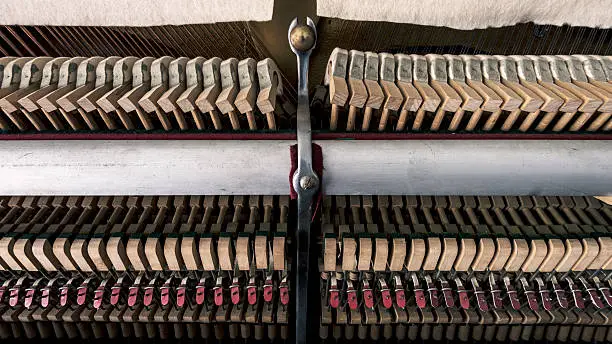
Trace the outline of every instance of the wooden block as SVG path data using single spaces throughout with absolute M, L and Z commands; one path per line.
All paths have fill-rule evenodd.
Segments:
M 144 244 L 140 238 L 130 238 L 127 243 L 126 250 L 126 254 L 129 260 L 131 265 L 135 271 L 146 271 L 148 266 L 147 256 L 146 256 L 144 248 Z
M 85 272 L 90 272 L 94 271 L 94 267 L 89 256 L 87 252 L 87 240 L 78 238 L 73 240 L 70 249 L 70 254 L 78 269 Z
M 378 73 L 379 63 L 377 54 L 370 52 L 366 52 L 365 55 L 364 78 L 364 83 L 368 93 L 368 99 L 365 104 L 366 108 L 363 116 L 362 131 L 368 131 L 371 120 L 373 109 L 378 109 L 381 107 L 384 100 L 384 93 L 378 82 Z
M 250 238 L 243 236 L 239 236 L 236 241 L 236 264 L 238 265 L 238 269 L 242 271 L 248 271 L 250 268 L 250 259 L 251 255 L 250 244 Z
M 612 84 L 608 79 L 604 65 L 599 59 L 591 56 L 578 55 L 574 57 L 583 63 L 585 73 L 588 78 L 590 84 L 606 91 L 608 95 L 612 93 Z M 599 114 L 596 120 L 591 123 L 587 130 L 590 131 L 594 131 L 599 130 L 612 115 L 612 114 L 609 113 Z M 600 107 L 599 111 L 601 112 L 602 108 Z
M 144 252 L 146 256 L 151 270 L 156 271 L 161 271 L 166 270 L 166 263 L 164 255 L 164 251 L 159 238 L 157 237 L 149 237 L 145 239 Z
M 442 252 L 438 261 L 437 270 L 442 271 L 449 271 L 453 268 L 453 264 L 457 257 L 459 250 L 457 239 L 453 238 L 442 238 Z
M 601 237 L 596 239 L 599 245 L 599 252 L 597 256 L 591 263 L 588 267 L 589 270 L 595 270 L 602 269 L 606 263 L 612 259 L 612 238 L 608 237 Z
M 460 271 L 464 272 L 469 270 L 475 258 L 477 251 L 476 243 L 473 239 L 463 238 L 460 240 L 459 251 L 456 260 L 454 264 L 454 268 L 456 271 Z
M 492 271 L 498 271 L 502 270 L 506 263 L 509 258 L 512 251 L 512 246 L 510 240 L 506 238 L 495 238 L 496 247 L 495 254 L 489 265 L 489 269 Z
M 375 271 L 385 271 L 387 265 L 388 259 L 389 241 L 385 238 L 374 238 L 375 249 L 372 269 Z
M 37 101 L 38 106 L 44 111 L 51 112 L 58 109 L 57 100 L 74 89 L 76 84 L 78 67 L 86 59 L 83 57 L 75 57 L 65 61 L 60 67 L 59 72 L 59 77 L 56 89 L 40 98 Z
M 448 81 L 450 86 L 454 88 L 461 97 L 462 103 L 459 109 L 455 111 L 447 130 L 454 131 L 458 130 L 466 111 L 472 112 L 470 119 L 464 130 L 473 130 L 481 117 L 482 111 L 481 105 L 483 101 L 482 97 L 472 88 L 466 83 L 465 78 L 464 66 L 460 57 L 452 55 L 445 55 L 445 59 L 447 60 L 448 72 Z
M 234 101 L 239 90 L 239 84 L 237 70 L 238 60 L 233 57 L 222 62 L 219 69 L 221 85 L 221 91 L 216 99 L 215 104 L 221 113 L 228 115 L 232 124 L 232 128 L 236 130 L 240 129 L 239 121 L 235 111 Z
M 448 83 L 447 68 L 446 61 L 443 56 L 434 54 L 429 54 L 425 56 L 428 62 L 428 67 L 430 79 L 430 84 L 440 97 L 442 101 L 440 107 L 445 111 L 453 112 L 458 110 L 462 102 L 461 97 L 457 93 Z
M 136 111 L 138 107 L 138 101 L 150 90 L 151 84 L 151 69 L 154 58 L 150 57 L 146 57 L 136 61 L 133 66 L 132 71 L 132 88 L 119 98 L 117 102 L 125 112 L 129 112 Z
M 88 240 L 87 247 L 87 253 L 93 264 L 94 268 L 98 271 L 110 271 L 113 267 L 110 260 L 108 256 L 105 242 L 104 238 L 100 238 L 96 237 Z
M 106 247 L 108 257 L 114 269 L 118 271 L 126 271 L 130 265 L 130 262 L 127 253 L 126 248 L 122 241 L 121 237 L 117 236 L 109 237 Z
M 269 268 L 268 247 L 268 241 L 266 235 L 256 235 L 255 238 L 254 248 L 255 252 L 255 260 L 256 268 L 260 270 L 266 270 Z
M 12 270 L 17 270 L 36 271 L 37 268 L 30 258 L 33 258 L 31 252 L 31 244 L 28 244 L 26 239 L 19 239 L 12 237 L 5 237 L 0 240 L 0 253 L 5 264 Z M 30 250 L 29 254 L 25 251 L 29 248 Z
M 582 253 L 576 262 L 571 268 L 572 271 L 583 271 L 587 269 L 593 262 L 597 257 L 599 253 L 600 248 L 597 242 L 594 238 L 584 238 L 580 240 L 582 243 Z
M 378 70 L 379 66 L 378 55 L 374 53 L 370 52 L 366 52 L 365 55 L 364 78 L 364 82 L 366 87 L 368 91 L 368 99 L 365 106 L 374 109 L 378 109 L 382 106 L 384 99 L 384 94 L 378 82 Z
M 324 255 L 323 260 L 323 271 L 329 272 L 336 270 L 336 259 L 337 251 L 336 253 L 337 239 L 334 237 L 324 237 L 323 242 L 323 251 Z
M 517 75 L 522 85 L 532 91 L 544 101 L 539 110 L 547 112 L 557 112 L 563 104 L 565 102 L 551 90 L 539 84 L 536 75 L 534 64 L 532 60 L 525 56 L 518 55 L 509 56 L 516 62 Z
M 40 85 L 43 78 L 43 72 L 46 65 L 50 62 L 54 60 L 54 58 L 48 57 L 36 57 L 32 58 L 28 58 L 24 65 L 21 74 L 21 78 L 19 88 L 25 88 L 33 84 Z
M 239 84 L 237 70 L 238 60 L 233 57 L 222 62 L 220 66 L 221 87 L 221 91 L 215 103 L 220 112 L 225 114 L 235 110 L 234 101 L 239 90 Z
M 604 73 L 608 82 L 612 82 L 612 58 L 609 57 L 611 56 L 590 55 L 588 56 L 600 62 L 603 68 Z
M 138 103 L 145 113 L 150 113 L 155 112 L 158 108 L 157 102 L 163 93 L 164 94 L 168 88 L 169 74 L 168 67 L 173 60 L 174 59 L 168 56 L 163 56 L 153 61 L 151 65 L 151 79 L 150 88 L 142 97 L 138 102 Z
M 357 269 L 360 271 L 370 271 L 370 266 L 372 259 L 372 238 L 362 237 L 358 239 L 359 249 L 357 257 Z
M 213 239 L 210 237 L 202 237 L 199 241 L 198 249 L 203 267 L 205 271 L 217 271 L 219 264 L 215 247 L 213 243 Z
M 180 250 L 186 269 L 190 271 L 203 270 L 202 264 L 198 250 L 195 237 L 191 236 L 183 236 L 181 240 L 181 244 Z
M 519 109 L 524 100 L 512 90 L 502 83 L 498 60 L 491 56 L 477 55 L 477 57 L 481 59 L 482 65 L 482 72 L 484 83 L 501 97 L 503 101 L 500 107 L 502 110 L 511 111 Z
M 75 263 L 72 259 L 70 252 L 70 247 L 71 247 L 69 239 L 60 237 L 55 239 L 53 243 L 53 252 L 55 256 L 58 260 L 64 269 L 70 271 L 76 271 L 77 269 Z
M 492 238 L 480 238 L 478 241 L 478 247 L 476 256 L 472 264 L 472 269 L 475 271 L 482 271 L 486 270 L 489 266 L 492 259 L 496 252 L 495 243 Z
M 217 251 L 219 262 L 220 270 L 233 271 L 234 267 L 234 254 L 231 243 L 231 237 L 219 237 L 217 244 Z
M 413 125 L 412 130 L 418 130 L 421 128 L 425 111 L 434 112 L 438 110 L 442 100 L 436 91 L 429 85 L 428 66 L 426 58 L 424 56 L 416 55 L 410 55 L 413 66 L 413 84 L 420 94 L 423 101 L 420 108 L 418 110 Z
M 235 107 L 243 114 L 255 111 L 256 107 L 256 100 L 258 95 L 258 91 L 257 62 L 251 58 L 241 60 L 238 64 L 238 75 L 240 90 L 235 100 Z
M 576 96 L 582 101 L 582 105 L 576 110 L 586 113 L 592 113 L 596 111 L 603 102 L 603 101 L 598 98 L 590 92 L 572 83 L 569 68 L 568 70 L 567 65 L 561 58 L 554 56 L 543 56 L 544 59 L 549 62 L 551 71 L 555 84 L 574 94 Z
M 180 112 L 177 102 L 178 98 L 182 95 L 186 88 L 186 66 L 189 60 L 187 57 L 181 57 L 171 61 L 168 67 L 168 89 L 161 95 L 157 101 L 157 103 L 164 112 L 172 112 L 176 110 Z
M 346 81 L 348 62 L 348 53 L 345 49 L 335 48 L 332 52 L 328 61 L 324 81 L 325 85 L 329 86 L 330 103 L 335 105 L 342 106 L 346 104 L 349 95 L 348 88 Z
M 518 272 L 521 267 L 524 263 L 530 252 L 529 246 L 526 240 L 522 239 L 512 239 L 512 252 L 504 268 L 507 272 Z
M 50 241 L 45 238 L 39 238 L 34 240 L 32 247 L 32 251 L 36 258 L 40 263 L 43 268 L 47 271 L 57 271 L 62 268 L 57 258 L 53 254 L 52 246 Z
M 414 80 L 413 82 L 414 86 L 419 92 L 423 100 L 422 107 L 423 111 L 435 112 L 438 108 L 441 102 L 440 96 L 429 86 L 428 67 L 425 57 L 416 55 L 410 55 L 413 63 L 413 76 Z
M 606 262 L 604 263 L 602 269 L 604 270 L 608 270 L 612 268 L 612 258 L 611 258 Z
M 561 272 L 567 272 L 571 270 L 571 269 L 578 260 L 583 253 L 583 249 L 579 239 L 564 239 L 565 249 L 565 253 L 555 268 L 556 271 Z
M 167 236 L 164 242 L 163 252 L 168 270 L 173 271 L 181 271 L 183 266 L 181 250 L 181 243 L 179 238 L 174 236 Z
M 389 265 L 389 271 L 402 271 L 406 257 L 406 242 L 404 238 L 393 238 L 391 242 L 391 249 Z
M 114 56 L 101 59 L 97 65 L 95 71 L 94 88 L 76 100 L 77 105 L 87 112 L 92 112 L 98 109 L 97 101 L 111 89 L 113 88 L 113 83 L 114 79 L 113 74 L 114 68 L 116 64 L 120 59 L 119 57 Z M 89 84 L 87 88 L 89 89 Z
M 349 105 L 356 108 L 363 108 L 365 105 L 368 98 L 367 90 L 363 80 L 364 78 L 365 58 L 365 54 L 362 52 L 354 50 L 350 50 L 348 54 L 348 70 L 347 72 L 348 80 L 347 84 L 350 96 L 348 100 Z
M 609 205 L 612 205 L 612 196 L 595 196 L 598 200 Z
M 395 83 L 395 60 L 393 55 L 386 53 L 379 53 L 379 82 L 385 96 L 385 100 L 383 104 L 383 112 L 379 124 L 379 131 L 384 130 L 388 121 L 389 111 L 398 111 L 403 103 L 403 95 Z
M 421 268 L 425 259 L 425 255 L 427 254 L 427 248 L 424 239 L 411 239 L 410 253 L 407 255 L 406 268 L 409 271 L 419 271 Z
M 26 271 L 38 271 L 41 267 L 39 263 L 33 253 L 32 248 L 32 239 L 20 238 L 15 241 L 13 249 L 13 254 Z
M 425 271 L 435 271 L 442 251 L 442 244 L 440 238 L 432 237 L 426 238 L 427 247 L 425 259 L 423 263 L 422 269 Z
M 563 103 L 558 111 L 563 112 L 576 112 L 582 103 L 582 101 L 577 96 L 563 88 L 555 84 L 550 66 L 547 60 L 540 56 L 527 55 L 526 57 L 532 60 L 535 74 L 538 83 L 558 96 L 562 99 Z
M 203 57 L 195 57 L 187 62 L 185 69 L 186 79 L 186 87 L 183 93 L 178 98 L 176 102 L 177 104 L 183 112 L 189 112 L 193 111 L 197 108 L 196 104 L 196 100 L 203 88 L 202 64 L 206 61 Z
M 413 82 L 412 70 L 413 68 L 410 56 L 403 54 L 395 54 L 396 68 L 396 83 L 402 94 L 404 100 L 401 109 L 400 117 L 398 121 L 397 128 L 398 132 L 405 129 L 408 112 L 416 112 L 421 106 L 423 99 L 417 89 L 414 87 Z
M 272 268 L 277 271 L 285 271 L 287 267 L 286 266 L 285 250 L 286 248 L 286 238 L 283 236 L 275 236 L 273 240 L 273 259 L 274 263 Z
M 497 55 L 493 56 L 498 60 L 500 75 L 502 83 L 511 89 L 523 99 L 520 109 L 526 112 L 534 112 L 541 109 L 542 104 L 545 102 L 534 92 L 520 83 L 515 61 L 509 57 Z
M 7 115 L 15 112 L 19 110 L 20 106 L 18 102 L 20 99 L 40 89 L 44 67 L 54 59 L 50 57 L 39 57 L 35 58 L 27 59 L 23 65 L 19 83 L 18 89 L 11 93 L 0 99 L 0 106 Z
M 483 98 L 471 87 L 466 83 L 465 68 L 463 62 L 459 56 L 446 54 L 444 57 L 447 61 L 448 75 L 448 82 L 457 92 L 461 97 L 462 100 L 461 107 L 464 111 L 468 111 L 472 112 L 477 110 L 483 102 Z
M 342 238 L 342 271 L 356 271 L 357 253 L 357 246 L 355 238 Z
M 221 59 L 215 56 L 214 58 L 206 60 L 202 66 L 203 88 L 202 92 L 196 100 L 196 104 L 202 112 L 209 112 L 216 109 L 215 103 L 221 90 L 221 84 L 220 69 Z
M 612 86 L 607 83 L 603 83 L 600 87 L 590 82 L 589 78 L 587 77 L 585 69 L 582 62 L 578 58 L 571 56 L 557 56 L 565 61 L 569 71 L 572 82 L 583 89 L 588 91 L 604 102 L 599 106 L 598 111 L 604 113 L 612 112 Z
M 545 272 L 550 272 L 554 270 L 561 260 L 565 254 L 565 246 L 560 239 L 547 239 L 547 254 L 539 268 L 540 271 Z
M 134 65 L 138 59 L 132 56 L 128 56 L 118 60 L 113 67 L 112 74 L 112 88 L 107 93 L 102 95 L 99 99 L 96 100 L 96 104 L 104 111 L 108 113 L 110 112 L 117 111 L 120 107 L 117 101 L 126 93 L 132 89 L 133 74 L 133 69 Z
M 495 92 L 483 83 L 481 60 L 472 55 L 460 55 L 460 58 L 463 60 L 465 68 L 466 83 L 482 97 L 483 101 L 481 107 L 484 111 L 493 112 L 500 109 L 503 99 Z
M 22 79 L 21 75 L 23 70 L 24 65 L 31 59 L 29 58 L 25 58 L 14 58 L 6 60 L 6 65 L 3 66 L 3 72 L 2 79 L 0 87 L 0 98 L 3 98 L 18 90 Z
M 80 63 L 77 69 L 77 75 L 75 83 L 75 88 L 58 99 L 57 98 L 57 103 L 64 111 L 69 112 L 77 110 L 79 106 L 77 100 L 93 90 L 95 86 L 96 74 L 97 65 L 104 60 L 102 57 L 95 56 L 97 57 L 91 57 L 86 59 Z
M 257 73 L 260 90 L 257 99 L 257 105 L 262 113 L 268 113 L 275 112 L 277 97 L 283 95 L 284 91 L 281 78 L 280 72 L 275 62 L 271 58 L 267 58 L 257 63 Z
M 12 61 L 16 59 L 18 59 L 18 57 L 0 57 L 0 67 L 2 70 L 3 73 L 7 65 Z M 0 85 L 2 81 L 3 80 L 0 80 Z M 2 77 L 3 79 L 4 75 L 2 75 Z
M 39 89 L 25 95 L 17 100 L 20 106 L 30 112 L 38 110 L 39 106 L 37 103 L 38 99 L 51 92 L 57 89 L 59 78 L 59 72 L 62 64 L 70 58 L 65 57 L 54 58 L 45 65 L 42 71 L 42 75 Z M 4 65 L 2 62 L 2 58 L 0 58 L 0 65 Z
M 548 253 L 548 249 L 546 241 L 538 239 L 534 240 L 531 240 L 529 244 L 529 254 L 522 265 L 521 270 L 525 272 L 534 272 L 540 269 L 540 267 L 543 263 Z

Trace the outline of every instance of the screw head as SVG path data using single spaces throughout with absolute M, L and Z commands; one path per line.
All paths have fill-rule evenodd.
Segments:
M 292 29 L 290 35 L 291 45 L 296 49 L 300 51 L 307 51 L 311 49 L 315 43 L 315 36 L 312 28 L 307 25 L 302 24 L 297 26 Z
M 300 180 L 300 187 L 304 190 L 309 190 L 317 186 L 317 182 L 314 177 L 308 176 L 303 176 Z

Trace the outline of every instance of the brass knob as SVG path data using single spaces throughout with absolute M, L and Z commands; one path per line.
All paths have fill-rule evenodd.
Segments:
M 290 37 L 291 43 L 294 48 L 300 51 L 306 51 L 310 50 L 313 46 L 315 42 L 315 35 L 312 28 L 306 25 L 301 24 L 295 27 L 291 30 Z

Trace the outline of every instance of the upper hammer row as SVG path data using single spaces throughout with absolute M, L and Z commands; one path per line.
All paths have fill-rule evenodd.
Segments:
M 588 55 L 556 56 L 444 55 L 413 55 L 364 52 L 335 48 L 329 59 L 325 81 L 328 86 L 331 106 L 330 130 L 338 129 L 339 109 L 348 105 L 346 130 L 355 130 L 358 113 L 364 108 L 361 130 L 369 130 L 373 110 L 381 109 L 378 130 L 383 131 L 388 127 L 390 114 L 397 112 L 397 122 L 394 129 L 400 131 L 410 128 L 414 130 L 481 130 L 560 131 L 612 131 L 612 57 Z M 427 111 L 435 114 L 429 125 Z M 464 117 L 465 112 L 472 113 Z
M 283 91 L 280 72 L 274 61 L 268 58 L 258 62 L 251 58 L 240 61 L 233 57 L 223 61 L 217 57 L 206 59 L 202 57 L 193 58 L 164 56 L 156 59 L 152 57 L 95 57 L 28 57 L 22 58 L 8 57 L 0 58 L 0 107 L 6 117 L 0 115 L 0 129 L 25 131 L 32 128 L 36 130 L 125 129 L 157 129 L 158 122 L 165 131 L 177 126 L 180 130 L 194 129 L 205 130 L 209 121 L 216 130 L 224 129 L 223 117 L 228 116 L 233 130 L 241 129 L 239 114 L 245 115 L 250 129 L 277 129 L 277 97 L 282 95 Z M 258 126 L 257 110 L 266 117 Z

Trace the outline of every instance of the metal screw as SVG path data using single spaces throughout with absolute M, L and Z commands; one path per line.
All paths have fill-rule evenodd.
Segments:
M 313 188 L 316 187 L 317 183 L 317 181 L 311 176 L 302 176 L 300 180 L 300 187 L 304 190 L 308 190 Z

